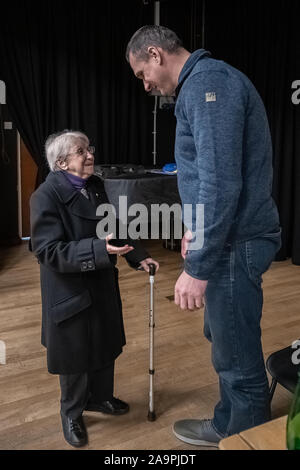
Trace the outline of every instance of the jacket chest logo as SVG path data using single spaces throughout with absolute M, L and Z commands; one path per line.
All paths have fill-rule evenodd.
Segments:
M 206 98 L 206 102 L 215 102 L 216 100 L 216 92 L 209 92 L 205 94 Z

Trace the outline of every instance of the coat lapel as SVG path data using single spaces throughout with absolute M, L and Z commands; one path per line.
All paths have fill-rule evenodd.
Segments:
M 86 219 L 95 220 L 99 220 L 99 217 L 96 216 L 96 211 L 97 205 L 95 206 L 92 199 L 90 200 L 88 199 L 73 187 L 72 185 L 63 174 L 63 172 L 60 171 L 56 172 L 52 172 L 48 175 L 47 180 L 48 183 L 51 184 L 62 203 L 69 207 L 70 211 L 75 215 L 82 218 Z
M 75 196 L 71 201 L 69 206 L 72 213 L 77 216 L 87 219 L 95 220 L 99 220 L 99 217 L 96 216 L 96 208 L 94 204 L 82 194 L 80 192 L 76 191 L 77 194 Z

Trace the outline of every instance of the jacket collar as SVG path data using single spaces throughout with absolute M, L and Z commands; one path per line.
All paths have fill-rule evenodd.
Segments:
M 212 56 L 210 52 L 204 49 L 198 49 L 191 54 L 185 63 L 180 73 L 178 80 L 178 84 L 176 89 L 175 92 L 176 97 L 177 97 L 183 84 L 186 79 L 190 74 L 197 62 L 205 57 L 207 57 Z
M 64 203 L 68 203 L 71 199 L 75 197 L 77 193 L 77 191 L 69 181 L 67 180 L 62 171 L 57 171 L 55 172 L 50 172 L 46 178 L 46 182 L 52 186 L 60 200 Z
M 58 197 L 60 201 L 64 204 L 69 207 L 70 211 L 75 215 L 86 219 L 99 220 L 99 218 L 96 214 L 96 205 L 95 205 L 78 191 L 73 186 L 69 181 L 64 175 L 63 172 L 58 171 L 56 172 L 51 172 L 47 177 L 46 182 L 51 185 Z M 93 176 L 89 178 L 94 179 Z

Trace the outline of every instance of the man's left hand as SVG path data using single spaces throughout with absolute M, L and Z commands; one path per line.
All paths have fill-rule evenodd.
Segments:
M 175 288 L 175 304 L 179 306 L 183 310 L 192 310 L 199 309 L 204 307 L 204 295 L 207 285 L 208 281 L 195 279 L 183 271 L 176 283 Z

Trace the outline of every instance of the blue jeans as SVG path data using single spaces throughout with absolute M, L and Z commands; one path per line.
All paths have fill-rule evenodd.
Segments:
M 268 269 L 281 245 L 281 231 L 246 241 L 226 245 L 213 275 L 209 280 L 205 294 L 204 333 L 206 337 L 212 344 L 212 363 L 219 377 L 220 400 L 215 409 L 212 423 L 218 433 L 225 437 L 254 426 L 260 425 L 270 419 L 269 387 L 262 349 L 260 324 L 263 304 L 262 275 Z

